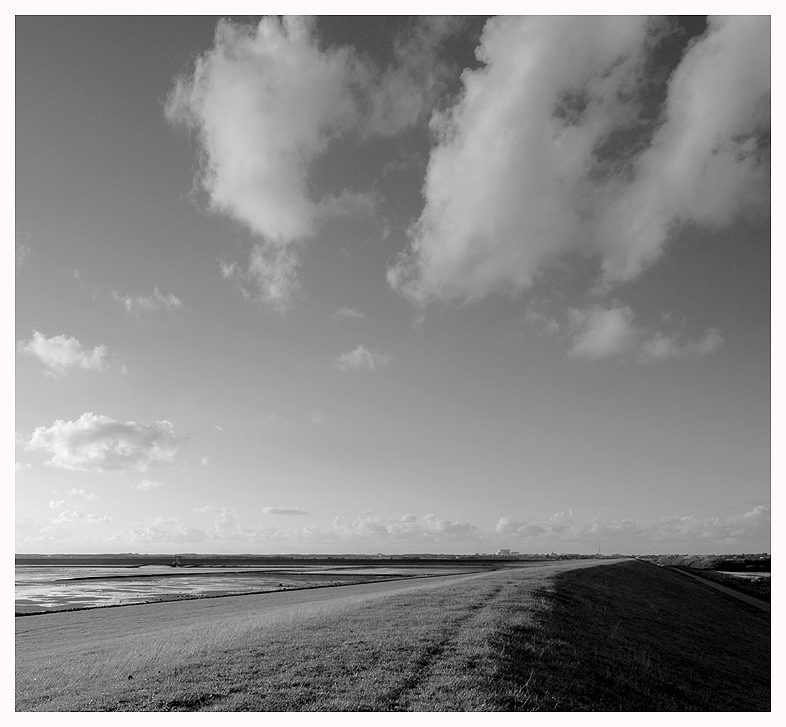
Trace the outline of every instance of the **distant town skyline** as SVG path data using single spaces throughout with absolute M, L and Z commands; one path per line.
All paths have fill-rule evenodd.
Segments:
M 770 551 L 770 236 L 770 19 L 766 16 L 708 17 L 205 17 L 15 17 L 16 553 L 497 553 L 761 553 Z

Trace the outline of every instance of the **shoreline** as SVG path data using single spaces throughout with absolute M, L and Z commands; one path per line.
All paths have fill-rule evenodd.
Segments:
M 230 593 L 196 595 L 190 594 L 168 598 L 160 598 L 130 603 L 108 604 L 102 605 L 27 612 L 15 612 L 15 618 L 22 618 L 32 616 L 39 616 L 88 611 L 100 610 L 187 601 L 203 600 L 232 597 L 313 590 L 380 583 L 385 583 L 402 580 L 411 580 L 446 577 L 457 575 L 470 575 L 470 573 L 463 574 L 451 573 L 449 574 L 425 574 L 405 576 L 397 576 L 341 583 L 320 584 L 311 586 L 279 587 L 268 590 L 243 591 Z

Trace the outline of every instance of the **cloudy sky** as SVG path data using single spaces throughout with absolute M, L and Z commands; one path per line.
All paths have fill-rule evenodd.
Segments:
M 16 552 L 456 552 L 762 552 L 770 549 L 770 27 L 769 17 L 687 18 L 244 18 L 16 18 Z

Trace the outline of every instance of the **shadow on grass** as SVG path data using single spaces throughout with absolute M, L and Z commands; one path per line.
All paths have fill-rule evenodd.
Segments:
M 499 655 L 495 700 L 497 709 L 512 711 L 764 711 L 770 710 L 770 616 L 721 594 L 709 592 L 677 574 L 641 562 L 629 561 L 616 564 L 568 571 L 556 575 L 552 583 L 537 594 L 550 606 L 537 612 L 535 624 L 517 626 L 515 614 L 508 621 L 509 627 L 494 634 L 494 645 Z

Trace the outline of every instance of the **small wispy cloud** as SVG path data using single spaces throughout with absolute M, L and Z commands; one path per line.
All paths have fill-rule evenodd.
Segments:
M 194 508 L 193 512 L 210 512 L 214 510 L 214 508 L 210 505 Z
M 56 518 L 52 520 L 52 524 L 68 524 L 80 522 L 108 522 L 112 520 L 111 516 L 105 515 L 89 514 L 85 514 L 80 511 L 73 511 L 65 510 Z
M 360 344 L 355 350 L 341 355 L 336 358 L 334 363 L 335 367 L 341 371 L 374 371 L 379 368 L 388 364 L 392 358 L 390 355 L 380 354 L 371 351 Z
M 165 483 L 157 481 L 145 479 L 137 484 L 131 486 L 132 488 L 140 490 L 149 490 L 158 488 L 163 487 Z
M 99 371 L 104 369 L 107 352 L 106 346 L 102 345 L 94 347 L 92 351 L 84 347 L 76 338 L 63 335 L 48 337 L 38 331 L 33 331 L 33 337 L 28 341 L 20 341 L 17 346 L 21 352 L 35 357 L 46 366 L 45 375 L 53 377 L 65 376 L 74 368 Z
M 138 315 L 145 313 L 153 312 L 163 308 L 170 312 L 181 307 L 182 303 L 174 294 L 163 295 L 156 286 L 152 294 L 146 296 L 140 295 L 141 296 L 122 295 L 113 291 L 111 294 L 114 299 L 123 305 L 128 313 L 132 315 Z
M 308 514 L 306 510 L 302 508 L 284 507 L 266 507 L 262 509 L 263 514 L 270 515 L 303 515 Z
M 629 306 L 616 306 L 606 309 L 596 305 L 586 309 L 570 309 L 569 314 L 570 323 L 573 333 L 573 343 L 568 355 L 588 358 L 594 360 L 620 354 L 630 350 L 635 346 L 637 333 L 633 325 L 633 313 Z
M 32 248 L 27 244 L 30 238 L 29 233 L 21 236 L 18 235 L 15 241 L 15 254 L 16 274 L 19 274 L 20 270 L 32 252 Z
M 75 489 L 77 488 L 72 488 L 68 494 L 74 496 L 79 496 L 88 501 L 91 501 L 97 499 L 97 495 L 92 492 L 88 492 L 83 488 Z
M 540 335 L 551 336 L 557 336 L 560 332 L 560 325 L 556 320 L 534 310 L 530 309 L 525 312 L 525 319 L 536 326 Z
M 638 359 L 643 362 L 654 362 L 672 358 L 683 358 L 698 357 L 714 353 L 724 344 L 724 337 L 715 329 L 709 329 L 701 341 L 683 340 L 679 335 L 668 336 L 659 332 L 650 340 L 645 342 L 638 353 Z
M 617 356 L 632 356 L 640 363 L 650 363 L 677 358 L 698 358 L 715 352 L 724 344 L 724 336 L 716 329 L 708 329 L 701 340 L 691 340 L 680 334 L 669 334 L 635 325 L 632 308 L 616 303 L 607 308 L 598 304 L 585 309 L 572 309 L 568 310 L 570 336 L 572 345 L 568 352 L 571 356 L 595 360 Z
M 350 307 L 342 307 L 334 312 L 332 315 L 333 318 L 338 319 L 361 319 L 366 318 L 364 314 Z
M 206 466 L 209 462 L 209 457 L 202 457 L 200 460 L 200 466 Z

